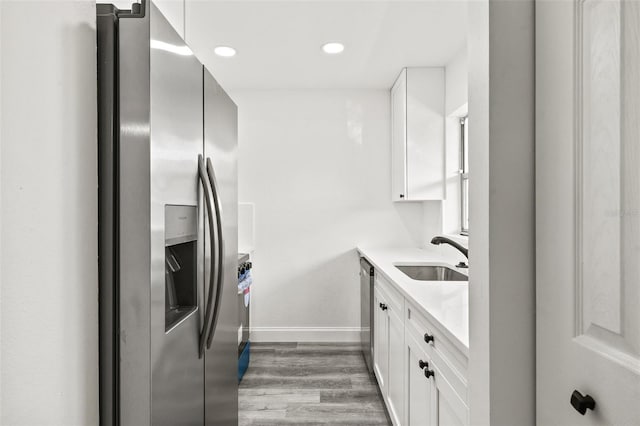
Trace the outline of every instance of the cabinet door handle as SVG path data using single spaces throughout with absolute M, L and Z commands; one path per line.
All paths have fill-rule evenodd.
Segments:
M 578 390 L 574 390 L 571 396 L 570 403 L 580 414 L 585 415 L 587 409 L 595 410 L 596 401 L 589 395 L 582 395 Z
M 428 362 L 424 362 L 423 360 L 419 360 L 419 367 L 420 369 L 424 369 L 426 366 L 428 369 Z
M 383 311 L 385 311 L 389 308 L 388 307 L 386 304 L 382 303 L 381 302 L 380 307 Z
M 428 380 L 430 377 L 434 377 L 434 371 L 432 370 L 427 369 L 425 370 L 424 371 L 425 376 Z
M 434 336 L 427 333 L 425 333 L 424 336 L 424 341 L 427 343 L 434 342 Z
M 399 194 L 399 198 L 401 198 L 401 199 L 405 197 L 404 194 Z

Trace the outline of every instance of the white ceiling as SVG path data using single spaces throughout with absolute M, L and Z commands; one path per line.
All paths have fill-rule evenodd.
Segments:
M 467 2 L 460 0 L 387 1 L 338 1 L 334 0 L 314 1 L 295 0 L 283 1 L 248 1 L 188 0 L 185 7 L 186 41 L 224 87 L 232 89 L 369 88 L 389 88 L 403 66 L 443 66 L 466 45 L 467 34 Z M 341 55 L 331 56 L 322 52 L 321 46 L 328 41 L 339 41 L 345 44 L 345 51 Z M 213 54 L 213 48 L 218 45 L 234 46 L 238 53 L 234 58 L 220 58 Z

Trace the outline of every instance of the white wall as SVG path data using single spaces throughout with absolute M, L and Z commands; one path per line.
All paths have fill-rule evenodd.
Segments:
M 449 116 L 453 114 L 468 102 L 468 54 L 466 46 L 453 57 L 445 67 L 446 79 L 445 106 L 445 115 Z
M 374 246 L 419 246 L 423 243 L 424 215 L 422 203 L 392 203 L 390 199 L 390 100 L 388 90 L 307 90 L 239 91 L 232 94 L 239 107 L 239 201 L 255 203 L 255 240 L 252 324 L 254 340 L 357 340 L 360 325 L 358 259 L 355 248 L 359 244 Z
M 469 115 L 473 120 L 470 124 L 470 256 L 469 309 L 470 319 L 469 386 L 470 416 L 476 425 L 535 425 L 535 300 L 534 115 L 534 0 L 502 1 L 478 0 L 470 3 L 469 66 Z
M 445 124 L 446 166 L 445 174 L 447 199 L 443 203 L 443 233 L 448 234 L 459 234 L 461 227 L 461 213 L 460 168 L 460 125 L 459 118 L 465 116 L 467 112 L 468 96 L 468 64 L 467 51 L 466 46 L 455 55 L 445 67 L 446 79 L 445 104 Z
M 426 201 L 422 202 L 423 206 L 423 222 L 421 234 L 422 240 L 419 247 L 426 247 L 432 250 L 440 251 L 444 253 L 447 252 L 446 247 L 451 247 L 447 245 L 435 246 L 430 243 L 431 240 L 434 236 L 443 234 L 443 207 L 444 201 L 436 200 L 438 201 Z
M 1 5 L 1 61 L 2 109 L 0 168 L 1 177 L 0 242 L 1 321 L 0 342 L 2 395 L 0 401 L 0 425 L 90 425 L 98 423 L 97 193 L 95 1 L 4 1 Z

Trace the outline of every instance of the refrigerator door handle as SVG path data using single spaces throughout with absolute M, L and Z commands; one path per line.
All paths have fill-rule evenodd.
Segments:
M 204 190 L 203 199 L 204 197 L 207 212 L 211 249 L 211 261 L 209 279 L 209 287 L 207 300 L 206 304 L 205 315 L 199 340 L 199 359 L 203 356 L 209 330 L 208 326 L 211 320 L 213 304 L 214 277 L 215 265 L 214 251 L 215 243 L 214 233 L 217 231 L 214 227 L 213 220 L 214 214 L 212 206 L 212 190 L 206 172 L 203 156 L 199 154 L 198 159 L 198 172 L 199 178 Z
M 217 277 L 215 303 L 214 309 L 213 320 L 211 324 L 207 339 L 207 350 L 211 345 L 216 329 L 220 310 L 220 304 L 222 297 L 224 273 L 224 265 L 225 261 L 224 250 L 225 245 L 224 241 L 222 221 L 222 209 L 217 182 L 211 160 L 207 158 L 206 168 L 212 190 L 214 205 L 216 210 L 217 228 L 217 244 L 216 251 L 218 255 L 218 260 Z

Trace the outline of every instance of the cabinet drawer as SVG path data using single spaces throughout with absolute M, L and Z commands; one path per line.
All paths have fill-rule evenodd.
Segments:
M 414 305 L 407 301 L 406 306 L 405 322 L 406 332 L 411 335 L 445 375 L 448 381 L 465 403 L 467 402 L 467 369 L 468 361 L 465 355 L 461 353 L 451 342 L 422 315 Z M 426 342 L 425 336 L 430 339 L 429 343 Z

